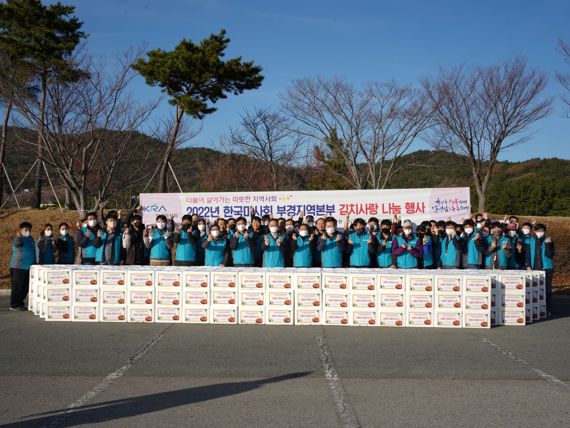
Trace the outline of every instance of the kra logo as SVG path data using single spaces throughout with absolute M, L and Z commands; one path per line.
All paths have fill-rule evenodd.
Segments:
M 152 204 L 153 205 L 148 205 L 144 207 L 143 208 L 144 212 L 150 213 L 154 213 L 165 212 L 167 211 L 165 206 L 164 205 Z

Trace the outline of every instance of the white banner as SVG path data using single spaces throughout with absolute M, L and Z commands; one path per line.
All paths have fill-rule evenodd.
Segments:
M 343 226 L 342 221 L 348 213 L 352 220 L 361 216 L 366 220 L 371 217 L 392 219 L 396 215 L 416 223 L 426 220 L 452 220 L 458 222 L 470 217 L 470 188 L 456 188 L 361 190 L 305 191 L 247 192 L 193 193 L 144 193 L 140 195 L 140 201 L 143 208 L 143 223 L 154 224 L 157 215 L 163 214 L 170 218 L 172 214 L 178 223 L 183 214 L 197 214 L 202 218 L 212 220 L 221 217 L 226 218 L 243 216 L 249 219 L 253 210 L 259 217 L 268 214 L 276 218 L 296 216 L 302 211 L 305 216 L 312 215 L 316 218 L 323 216 L 332 216 L 339 220 L 339 226 Z

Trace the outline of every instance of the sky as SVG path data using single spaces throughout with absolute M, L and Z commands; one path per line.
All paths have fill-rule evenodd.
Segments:
M 182 38 L 198 41 L 223 28 L 231 40 L 226 57 L 241 56 L 262 66 L 265 79 L 261 88 L 218 102 L 218 111 L 204 121 L 201 133 L 189 142 L 190 146 L 214 146 L 230 127 L 238 126 L 242 112 L 255 107 L 279 108 L 279 97 L 294 79 L 314 76 L 343 78 L 355 84 L 393 79 L 401 83 L 417 84 L 421 78 L 436 74 L 439 69 L 457 65 L 492 64 L 517 56 L 525 56 L 530 66 L 541 68 L 550 77 L 546 95 L 555 98 L 553 113 L 532 128 L 533 138 L 528 142 L 504 152 L 500 159 L 514 161 L 538 157 L 555 157 L 570 159 L 570 119 L 563 117 L 564 111 L 559 96 L 563 91 L 555 78 L 556 71 L 570 72 L 570 65 L 565 63 L 556 46 L 558 37 L 570 42 L 570 0 L 500 0 L 456 1 L 448 0 L 306 1 L 154 0 L 62 0 L 76 6 L 76 14 L 84 23 L 84 29 L 89 35 L 87 43 L 90 50 L 97 55 L 117 55 L 123 50 L 146 43 L 149 49 L 172 50 Z M 142 78 L 136 78 L 132 92 L 143 101 L 161 96 L 160 89 L 147 86 Z M 169 115 L 172 108 L 165 99 L 159 109 L 158 115 Z

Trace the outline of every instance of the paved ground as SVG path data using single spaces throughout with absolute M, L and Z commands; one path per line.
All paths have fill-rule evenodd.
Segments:
M 7 297 L 0 298 L 0 424 L 7 426 L 76 426 L 89 425 L 154 427 L 185 426 L 265 427 L 270 426 L 505 426 L 570 426 L 570 295 L 555 298 L 555 319 L 526 327 L 504 327 L 482 330 L 238 326 L 218 326 L 51 323 L 42 321 L 30 314 L 7 312 Z

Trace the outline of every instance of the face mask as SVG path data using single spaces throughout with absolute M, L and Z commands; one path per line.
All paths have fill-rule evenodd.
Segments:
M 328 227 L 330 228 L 326 228 L 326 230 L 327 234 L 331 235 L 334 234 L 335 230 L 335 228 L 333 227 Z
M 454 232 L 454 230 L 452 229 L 446 229 L 446 233 L 448 236 L 452 236 Z
M 299 235 L 302 237 L 307 237 L 308 235 L 308 231 L 306 230 L 301 230 L 300 232 L 299 230 Z
M 271 226 L 269 229 L 271 233 L 277 233 L 278 229 L 278 227 L 276 226 Z
M 294 226 L 286 226 L 286 231 L 289 232 L 293 232 L 294 230 Z
M 51 237 L 52 233 L 52 230 L 46 230 L 45 229 L 44 234 L 46 237 Z
M 404 234 L 406 235 L 410 235 L 412 232 L 412 230 L 410 229 L 403 229 Z
M 211 234 L 213 238 L 217 238 L 218 237 L 220 232 L 216 230 L 212 231 L 211 230 Z
M 483 237 L 487 237 L 489 236 L 489 232 L 485 231 L 483 231 L 481 232 Z
M 203 224 L 199 224 L 198 227 L 199 231 L 204 231 L 205 229 L 205 225 Z
M 375 224 L 371 224 L 370 226 L 369 224 L 369 230 L 373 231 L 376 230 L 376 226 Z
M 89 226 L 93 228 L 94 227 L 97 225 L 97 221 L 95 220 L 89 220 L 88 223 Z
M 61 229 L 60 231 L 60 235 L 65 236 L 66 236 L 68 231 L 66 230 L 68 229 Z
M 517 232 L 513 230 L 509 231 L 509 236 L 511 237 L 515 237 L 517 234 Z
M 24 237 L 29 237 L 30 235 L 30 231 L 26 231 L 28 230 L 24 231 L 20 234 Z
M 241 224 L 239 224 L 238 226 L 237 224 L 237 229 L 239 232 L 243 232 L 245 229 L 245 225 Z
M 236 225 L 234 224 L 232 224 L 229 226 L 230 230 L 234 231 L 236 229 Z
M 540 231 L 537 231 L 536 234 L 537 238 L 540 239 L 544 237 L 544 232 Z
M 465 233 L 469 235 L 470 234 L 474 231 L 473 230 L 472 228 L 465 228 Z
M 482 229 L 484 227 L 484 223 L 479 223 L 476 225 L 480 228 L 478 229 Z
M 162 222 L 156 224 L 157 228 L 161 230 L 165 228 L 166 226 L 166 224 Z
M 390 228 L 388 227 L 382 227 L 382 232 L 385 233 L 389 232 Z
M 529 235 L 530 233 L 530 229 L 526 228 L 525 228 L 523 230 L 522 228 L 522 232 L 525 234 L 523 235 Z
M 493 233 L 493 235 L 498 236 L 500 236 L 502 232 L 501 230 L 494 230 Z

